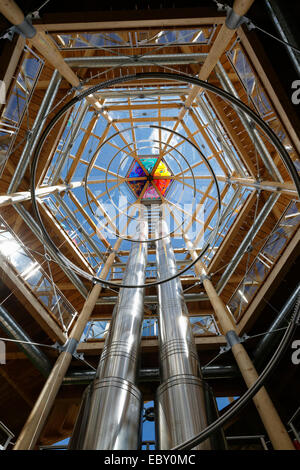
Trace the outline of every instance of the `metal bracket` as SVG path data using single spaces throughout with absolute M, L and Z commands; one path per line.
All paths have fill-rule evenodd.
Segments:
M 33 38 L 36 34 L 36 29 L 33 27 L 32 22 L 32 18 L 31 14 L 30 14 L 25 17 L 23 22 L 18 25 L 13 26 L 15 32 L 16 32 L 24 37 L 29 39 Z
M 57 342 L 53 345 L 53 348 L 57 349 L 59 352 L 59 353 L 63 352 L 67 352 L 77 359 L 83 359 L 84 357 L 83 353 L 77 353 L 76 350 L 78 343 L 78 341 L 73 338 L 69 338 L 64 345 L 62 345 Z
M 249 19 L 244 16 L 241 16 L 234 12 L 233 8 L 226 6 L 225 9 L 227 12 L 227 16 L 225 22 L 226 25 L 229 29 L 234 30 L 241 26 L 244 23 L 249 22 Z
M 236 344 L 242 343 L 246 341 L 249 337 L 247 334 L 245 334 L 241 337 L 238 336 L 234 330 L 231 330 L 227 332 L 225 336 L 227 343 L 227 345 L 225 346 L 220 347 L 220 354 L 222 354 L 228 351 Z
M 212 277 L 211 274 L 204 274 L 206 275 L 202 275 L 201 274 L 199 283 L 203 283 L 204 280 L 211 280 Z

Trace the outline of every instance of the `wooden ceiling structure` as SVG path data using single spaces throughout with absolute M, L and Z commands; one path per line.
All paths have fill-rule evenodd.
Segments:
M 33 214 L 30 193 L 30 142 L 34 137 L 33 128 L 49 86 L 56 90 L 43 129 L 65 103 L 81 91 L 100 82 L 131 74 L 149 72 L 175 72 L 197 77 L 232 93 L 262 117 L 280 138 L 295 165 L 299 165 L 300 140 L 297 134 L 297 122 L 287 100 L 283 99 L 262 46 L 245 25 L 229 31 L 225 24 L 226 14 L 207 7 L 113 12 L 107 11 L 47 12 L 32 21 L 38 35 L 30 40 L 16 34 L 4 51 L 6 102 L 0 109 L 2 129 L 8 129 L 8 103 L 19 106 L 12 98 L 28 85 L 22 117 L 15 125 L 14 132 L 0 132 L 1 155 L 5 156 L 0 183 L 0 232 L 13 241 L 31 266 L 35 263 L 43 269 L 43 276 L 35 284 L 14 264 L 12 254 L 0 249 L 1 293 L 0 303 L 34 342 L 51 346 L 41 348 L 52 365 L 59 352 L 51 347 L 55 343 L 64 344 L 92 287 L 91 282 L 68 270 L 51 255 L 41 237 Z M 245 121 L 233 107 L 218 96 L 204 90 L 175 81 L 151 78 L 114 85 L 87 96 L 86 117 L 79 125 L 77 145 L 67 152 L 67 171 L 51 179 L 59 162 L 57 156 L 69 123 L 70 115 L 57 122 L 46 141 L 37 168 L 40 213 L 47 231 L 52 240 L 73 263 L 93 275 L 112 252 L 111 239 L 98 231 L 95 222 L 76 192 L 82 183 L 78 178 L 80 165 L 86 168 L 89 144 L 92 138 L 99 144 L 114 132 L 129 127 L 132 131 L 122 137 L 123 143 L 136 150 L 138 146 L 134 126 L 150 123 L 183 132 L 201 151 L 201 141 L 209 150 L 209 158 L 218 165 L 217 179 L 221 186 L 222 209 L 232 208 L 235 217 L 219 233 L 219 242 L 206 260 L 208 273 L 222 300 L 235 319 L 237 330 L 250 336 L 265 330 L 277 315 L 272 306 L 277 287 L 284 285 L 285 280 L 295 284 L 295 263 L 299 254 L 299 203 L 296 188 L 277 151 L 265 135 Z M 0 418 L 17 437 L 42 387 L 45 379 L 15 342 L 7 344 L 7 363 L 0 366 Z M 191 270 L 181 276 L 190 316 L 208 315 L 215 320 L 217 334 L 207 329 L 195 337 L 201 365 L 208 363 L 226 342 L 199 278 Z M 71 435 L 85 385 L 79 383 L 61 387 L 38 445 L 51 444 Z M 91 320 L 110 320 L 117 293 L 103 287 Z M 158 337 L 144 336 L 140 352 L 142 368 L 158 368 Z M 241 378 L 212 381 L 213 388 L 217 396 L 239 396 L 244 390 Z M 103 346 L 103 339 L 82 341 L 77 350 L 96 368 Z M 210 201 L 211 206 L 204 228 L 212 231 L 218 202 L 211 186 L 202 192 L 203 202 Z M 116 284 L 121 281 L 129 251 L 121 246 L 110 274 Z M 65 227 L 68 222 L 73 227 L 72 216 L 85 222 L 89 229 L 76 240 Z M 146 289 L 145 318 L 155 317 L 155 286 Z M 27 85 L 24 65 L 28 59 L 39 66 L 31 84 Z M 157 382 L 140 382 L 145 399 L 152 399 Z M 184 245 L 175 250 L 179 265 L 191 261 L 189 253 Z M 200 111 L 204 99 L 213 122 L 204 124 Z M 89 365 L 75 358 L 69 370 L 86 371 Z M 160 159 L 171 140 L 170 136 L 164 140 L 159 130 Z M 290 363 L 287 367 L 290 382 L 294 380 L 295 372 Z M 85 248 L 89 237 L 97 241 L 96 246 L 89 245 L 94 253 Z M 70 202 L 69 215 L 63 208 L 61 200 Z M 221 357 L 217 364 L 226 365 L 229 357 Z M 255 350 L 256 340 L 249 342 L 249 351 Z M 146 279 L 155 280 L 155 267 Z M 154 89 L 157 93 L 155 99 L 147 100 Z M 273 252 L 274 236 L 280 246 Z M 265 215 L 260 224 L 256 224 L 259 214 Z M 231 161 L 223 148 L 231 149 Z M 283 414 L 288 415 L 291 410 L 287 404 Z M 98 132 L 97 124 L 101 119 L 102 132 Z M 155 255 L 155 249 L 150 246 L 149 255 Z M 275 402 L 282 397 L 274 392 Z M 250 278 L 252 291 L 246 289 Z M 0 337 L 8 337 L 2 328 Z M 114 225 L 103 210 L 109 224 Z M 12 18 L 8 18 L 11 22 L 22 23 Z M 56 307 L 59 297 L 62 307 Z M 112 143 L 117 151 L 121 147 Z

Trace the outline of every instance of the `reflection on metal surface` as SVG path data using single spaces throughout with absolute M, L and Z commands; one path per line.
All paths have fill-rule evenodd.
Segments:
M 162 385 L 157 389 L 157 409 L 158 413 L 157 426 L 157 437 L 159 449 L 170 449 L 203 430 L 207 425 L 207 421 L 202 380 L 198 358 L 186 305 L 183 299 L 183 294 L 180 280 L 178 278 L 158 286 L 159 309 L 160 352 Z M 176 262 L 169 237 L 156 242 L 157 252 L 157 264 L 158 276 L 164 278 L 173 274 L 176 269 Z M 206 441 L 195 448 L 199 450 L 210 449 L 210 441 Z M 157 231 L 166 232 L 163 220 Z
M 94 381 L 88 420 L 87 421 L 85 437 L 81 448 L 96 450 L 102 449 L 113 450 L 130 450 L 138 449 L 140 442 L 140 431 L 142 404 L 141 393 L 135 385 L 136 381 L 138 364 L 138 357 L 143 317 L 144 288 L 130 289 L 122 288 L 120 292 L 118 302 L 115 307 L 112 319 Z M 136 243 L 132 245 L 125 275 L 126 283 L 132 284 L 143 283 L 145 276 L 145 268 L 147 256 L 147 247 L 145 243 Z M 141 239 L 145 239 L 147 224 L 141 222 L 140 229 Z

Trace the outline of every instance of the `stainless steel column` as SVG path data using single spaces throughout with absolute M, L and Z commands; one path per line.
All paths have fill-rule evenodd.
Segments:
M 94 383 L 90 409 L 86 429 L 86 434 L 83 444 L 83 449 L 103 450 L 135 450 L 139 448 L 142 404 L 141 394 L 135 384 L 137 376 L 138 362 L 138 356 L 142 329 L 144 298 L 144 288 L 121 288 L 118 301 L 115 307 L 112 320 L 98 367 Z M 145 270 L 147 259 L 147 250 L 146 243 L 140 243 L 134 242 L 131 249 L 124 278 L 125 284 L 144 284 Z M 147 229 L 147 224 L 142 222 L 140 226 L 140 240 L 144 239 Z
M 204 392 L 199 362 L 186 305 L 184 301 L 180 279 L 176 278 L 158 286 L 159 310 L 159 317 L 161 376 L 163 382 L 157 390 L 156 404 L 157 408 L 157 439 L 159 449 L 169 449 L 197 434 L 203 429 L 207 427 L 207 421 Z M 156 242 L 157 255 L 156 253 L 158 279 L 164 279 L 176 273 L 176 262 L 169 236 Z M 161 221 L 157 231 L 159 236 L 166 234 L 167 230 L 165 222 Z M 198 450 L 211 449 L 210 441 L 207 440 L 194 448 Z

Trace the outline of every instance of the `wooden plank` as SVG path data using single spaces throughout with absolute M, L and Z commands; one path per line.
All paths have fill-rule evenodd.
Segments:
M 269 96 L 274 107 L 280 117 L 281 122 L 296 149 L 300 154 L 300 142 L 299 133 L 295 130 L 300 128 L 300 122 L 288 100 L 278 80 L 276 80 L 276 76 L 260 43 L 255 38 L 251 33 L 247 32 L 247 28 L 243 26 L 239 28 L 238 33 L 242 43 L 246 51 L 249 56 L 256 71 Z
M 239 335 L 242 335 L 246 331 L 248 331 L 255 322 L 259 315 L 264 304 L 263 299 L 271 295 L 271 291 L 274 291 L 278 286 L 282 273 L 288 270 L 289 266 L 300 253 L 300 229 L 298 229 L 277 262 L 273 267 L 269 275 L 265 280 L 239 322 L 237 326 Z
M 214 8 L 200 7 L 202 8 L 160 9 L 148 9 L 113 11 L 84 11 L 78 12 L 72 11 L 57 13 L 47 13 L 43 14 L 43 21 L 34 20 L 34 24 L 37 30 L 44 31 L 64 32 L 69 31 L 79 32 L 80 31 L 99 31 L 112 30 L 116 31 L 127 30 L 131 30 L 135 31 L 143 29 L 174 29 L 174 27 L 181 29 L 199 28 L 199 26 L 206 25 L 223 24 L 225 15 Z
M 5 258 L 0 253 L 0 265 L 2 272 L 1 276 L 5 284 L 13 290 L 14 294 L 24 306 L 35 320 L 53 341 L 59 341 L 62 345 L 66 341 L 66 337 L 55 321 L 51 317 L 47 311 L 19 277 L 13 270 L 7 262 Z
M 226 346 L 226 340 L 224 336 L 220 335 L 216 336 L 209 336 L 205 337 L 201 336 L 195 336 L 195 340 L 196 346 L 198 351 L 213 349 L 217 349 L 222 346 Z M 77 348 L 77 353 L 83 353 L 87 355 L 98 355 L 102 353 L 104 346 L 104 340 L 99 340 L 97 341 L 89 341 L 80 343 Z M 141 353 L 145 352 L 148 350 L 157 350 L 158 346 L 158 339 L 153 337 L 149 338 L 143 337 L 141 341 Z

